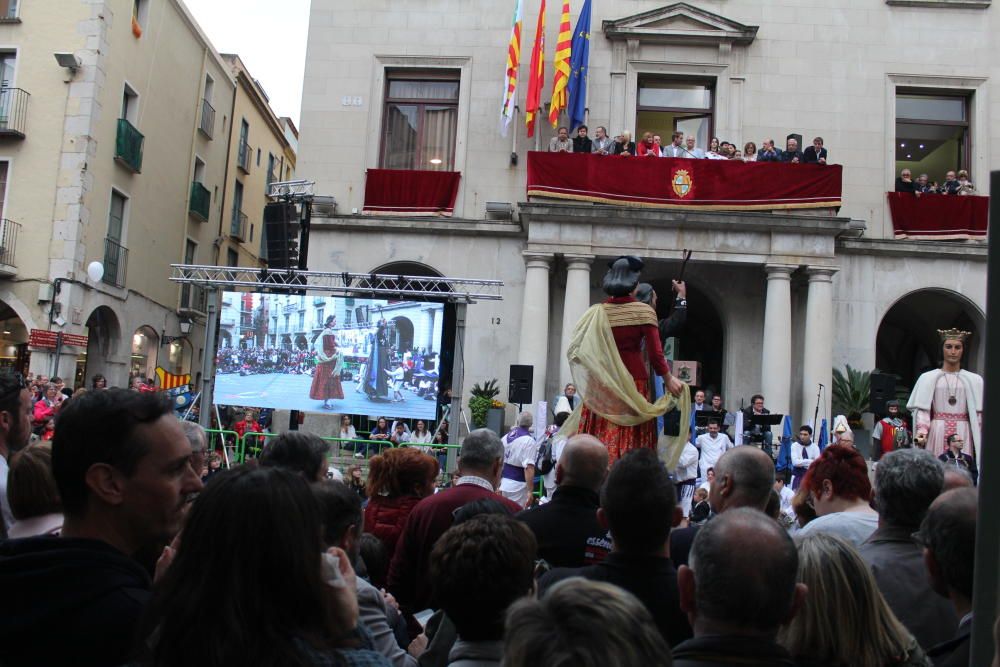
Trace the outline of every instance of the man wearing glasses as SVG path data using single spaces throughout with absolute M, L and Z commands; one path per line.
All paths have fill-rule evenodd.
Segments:
M 32 433 L 32 395 L 21 373 L 0 373 L 0 508 L 2 515 L 0 522 L 0 537 L 5 537 L 14 520 L 7 498 L 7 481 L 10 456 L 27 446 Z

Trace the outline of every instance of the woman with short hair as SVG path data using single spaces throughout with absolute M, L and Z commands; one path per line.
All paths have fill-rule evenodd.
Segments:
M 390 561 L 408 517 L 414 506 L 422 499 L 434 493 L 435 485 L 439 471 L 438 460 L 414 447 L 388 448 L 383 453 L 372 457 L 369 462 L 367 489 L 368 503 L 364 512 L 365 531 L 378 537 L 385 545 Z

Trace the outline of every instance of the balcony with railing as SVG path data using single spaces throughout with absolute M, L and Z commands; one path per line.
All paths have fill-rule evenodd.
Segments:
M 25 89 L 5 87 L 0 89 L 0 137 L 9 137 L 19 139 L 25 138 L 30 95 Z
M 247 142 L 241 142 L 238 148 L 237 165 L 243 172 L 248 174 L 250 170 L 250 163 L 253 150 Z
M 195 285 L 185 284 L 181 286 L 181 297 L 179 310 L 179 314 L 184 315 L 202 315 L 206 313 L 206 292 L 201 286 Z
M 207 99 L 202 99 L 202 103 L 201 116 L 199 125 L 199 129 L 207 138 L 212 139 L 214 134 L 215 118 L 215 110 Z
M 17 242 L 21 228 L 20 224 L 8 219 L 0 219 L 0 275 L 7 276 L 15 275 L 17 271 L 15 263 L 15 255 Z
M 247 241 L 248 223 L 248 216 L 241 211 L 234 211 L 231 223 L 230 236 L 241 241 Z
M 211 192 L 201 183 L 196 181 L 191 184 L 189 211 L 191 216 L 203 222 L 208 220 L 210 212 L 210 208 Z
M 15 23 L 21 23 L 18 10 L 19 8 L 19 0 L 0 0 L 0 24 Z
M 105 270 L 102 280 L 107 284 L 117 287 L 125 287 L 128 256 L 128 249 L 112 238 L 106 237 L 105 241 L 104 264 Z
M 134 173 L 140 173 L 142 165 L 144 136 L 126 119 L 118 119 L 117 133 L 115 149 L 115 160 L 120 164 Z

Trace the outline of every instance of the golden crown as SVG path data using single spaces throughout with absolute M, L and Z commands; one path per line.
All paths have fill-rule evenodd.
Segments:
M 938 333 L 942 342 L 949 340 L 958 340 L 964 343 L 967 338 L 973 334 L 970 332 L 952 328 L 953 329 L 942 330 L 938 330 Z

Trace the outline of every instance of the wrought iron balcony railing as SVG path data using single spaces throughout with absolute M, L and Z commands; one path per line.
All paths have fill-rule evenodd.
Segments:
M 238 149 L 237 164 L 238 168 L 239 168 L 246 173 L 249 173 L 250 169 L 251 156 L 253 151 L 247 142 L 241 142 Z
M 200 122 L 199 126 L 199 130 L 205 134 L 210 139 L 212 139 L 214 135 L 215 117 L 215 110 L 207 99 L 202 99 L 202 105 Z
M 5 87 L 0 89 L 0 136 L 13 137 L 19 139 L 25 138 L 30 95 L 25 89 Z
M 115 160 L 134 173 L 141 173 L 144 137 L 126 118 L 118 119 L 115 156 Z
M 105 270 L 102 280 L 107 284 L 119 287 L 125 287 L 128 256 L 128 249 L 115 240 L 111 238 L 106 237 L 105 242 L 104 264 Z
M 210 207 L 211 193 L 202 183 L 195 181 L 191 185 L 189 212 L 195 217 L 203 221 L 207 221 L 210 214 Z

